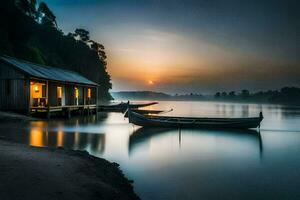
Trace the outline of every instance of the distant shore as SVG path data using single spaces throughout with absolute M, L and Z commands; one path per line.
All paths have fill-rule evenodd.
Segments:
M 132 181 L 126 179 L 120 169 L 118 164 L 109 162 L 103 159 L 92 156 L 86 152 L 60 149 L 42 148 L 29 147 L 25 145 L 13 143 L 8 141 L 0 140 L 0 199 L 8 199 L 13 200 L 24 199 L 22 200 L 33 199 L 69 199 L 76 200 L 89 199 L 93 200 L 100 199 L 104 200 L 111 199 L 133 200 L 139 198 L 133 191 Z
M 112 95 L 115 100 L 143 100 L 150 101 L 148 100 L 165 101 L 209 101 L 243 103 L 251 103 L 266 104 L 264 103 L 273 104 L 289 105 L 293 106 L 296 105 L 300 105 L 300 88 L 294 87 L 284 87 L 279 90 L 272 90 L 255 92 L 251 92 L 247 90 L 243 90 L 240 92 L 231 91 L 229 92 L 218 92 L 213 95 L 205 95 L 197 93 L 179 94 L 174 95 L 161 92 L 147 91 L 127 91 L 111 92 Z

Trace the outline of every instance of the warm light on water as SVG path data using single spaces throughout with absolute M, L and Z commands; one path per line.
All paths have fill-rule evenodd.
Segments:
M 11 123 L 0 124 L 1 137 L 35 146 L 65 147 L 63 148 L 86 150 L 92 154 L 120 164 L 122 169 L 128 178 L 134 180 L 135 191 L 144 199 L 280 199 L 299 199 L 298 187 L 300 178 L 300 108 L 276 105 L 244 104 L 205 102 L 160 102 L 159 104 L 151 107 L 151 109 L 175 109 L 165 115 L 224 117 L 239 117 L 258 116 L 259 112 L 263 110 L 264 118 L 260 133 L 255 130 L 233 131 L 226 130 L 222 131 L 186 129 L 180 131 L 176 129 L 148 128 L 142 128 L 128 124 L 128 120 L 119 113 L 100 113 L 96 116 L 82 117 L 75 117 L 68 121 L 56 119 L 49 122 Z
M 31 130 L 30 131 L 30 135 L 29 144 L 32 146 L 40 147 L 45 146 L 44 139 L 45 138 L 42 130 L 37 129 L 33 129 Z

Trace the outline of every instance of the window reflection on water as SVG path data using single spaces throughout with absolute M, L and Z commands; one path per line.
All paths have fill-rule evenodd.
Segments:
M 73 131 L 68 132 L 68 129 L 64 129 L 69 126 L 73 126 L 78 127 L 81 123 L 86 124 L 96 123 L 96 117 L 92 116 L 91 118 L 74 119 L 64 124 L 63 121 L 57 122 L 53 122 L 35 121 L 30 123 L 28 131 L 29 131 L 28 138 L 28 143 L 30 146 L 41 147 L 61 147 L 69 149 L 82 150 L 87 150 L 92 152 L 103 153 L 105 146 L 105 134 L 99 133 L 88 133 Z M 53 127 L 53 123 L 57 125 L 57 128 Z

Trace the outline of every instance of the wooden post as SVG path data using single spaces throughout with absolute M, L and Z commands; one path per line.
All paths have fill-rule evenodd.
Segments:
M 49 120 L 51 116 L 50 107 L 51 106 L 47 105 L 47 119 Z
M 96 115 L 98 111 L 98 94 L 99 96 L 98 91 L 98 85 L 96 88 Z
M 85 111 L 86 107 L 85 108 L 86 102 L 86 98 L 87 94 L 86 87 L 83 87 L 83 95 L 84 105 L 82 109 L 82 115 L 85 115 Z
M 49 94 L 49 87 L 48 89 L 49 85 L 48 86 L 49 82 L 47 80 L 46 82 L 46 103 L 49 107 L 49 98 L 48 100 Z
M 27 94 L 28 108 L 28 115 L 32 114 L 31 113 L 31 105 L 30 98 L 31 100 L 30 93 L 30 79 L 28 78 L 29 79 L 25 79 L 26 86 L 28 87 L 27 90 Z
M 86 103 L 86 96 L 87 92 L 86 91 L 86 87 L 83 87 L 83 104 L 85 107 Z
M 67 118 L 70 119 L 71 117 L 71 113 L 70 108 L 67 108 L 66 112 L 67 110 Z

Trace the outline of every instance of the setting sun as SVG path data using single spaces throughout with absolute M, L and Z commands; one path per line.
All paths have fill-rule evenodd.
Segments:
M 149 85 L 153 85 L 155 83 L 151 80 L 149 80 L 148 83 Z

